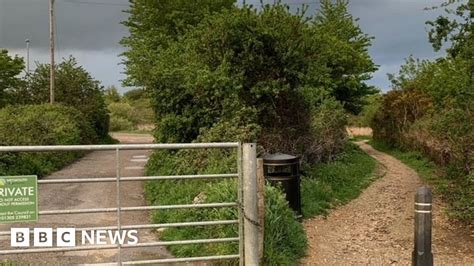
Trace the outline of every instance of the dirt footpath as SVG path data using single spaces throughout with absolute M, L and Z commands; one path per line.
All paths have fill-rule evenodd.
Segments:
M 303 261 L 301 265 L 386 265 L 390 264 L 403 265 L 410 265 L 413 246 L 414 225 L 413 216 L 415 190 L 422 185 L 416 172 L 396 159 L 384 153 L 374 150 L 370 145 L 359 141 L 358 145 L 381 164 L 381 169 L 386 172 L 383 177 L 376 181 L 357 198 L 348 204 L 332 211 L 327 218 L 319 217 L 305 221 L 304 226 L 308 236 L 310 245 L 308 255 Z M 457 227 L 448 223 L 446 216 L 443 212 L 443 206 L 435 196 L 433 207 L 433 252 L 435 265 L 474 265 L 474 234 L 465 228 Z
M 78 183 L 70 184 L 39 185 L 39 210 L 58 210 L 92 208 L 116 207 L 116 183 Z M 106 250 L 34 254 L 11 256 L 0 256 L 0 262 L 7 259 L 14 261 L 21 265 L 29 264 L 38 265 L 71 265 L 108 262 L 114 262 L 116 258 L 116 249 Z M 111 177 L 116 176 L 116 162 L 115 151 L 98 151 L 90 153 L 81 159 L 67 167 L 43 179 Z M 61 215 L 42 215 L 37 224 L 18 224 L 17 227 L 56 227 L 61 226 L 83 228 L 81 227 L 112 226 L 116 225 L 116 212 L 108 213 Z M 148 151 L 120 151 L 120 168 L 121 176 L 142 176 L 149 153 Z M 143 196 L 142 182 L 123 182 L 121 193 L 122 206 L 142 206 L 147 205 Z M 164 247 L 149 247 L 137 249 L 122 249 L 122 255 L 123 261 L 148 259 L 169 258 L 169 254 Z M 122 225 L 131 225 L 146 224 L 150 221 L 148 211 L 122 212 Z M 123 134 L 114 137 L 126 143 L 146 143 L 153 139 L 148 136 Z M 154 234 L 149 230 L 139 230 L 138 235 L 140 243 L 156 241 Z M 10 236 L 0 236 L 0 249 L 10 249 Z M 0 225 L 0 231 L 9 231 L 10 225 Z

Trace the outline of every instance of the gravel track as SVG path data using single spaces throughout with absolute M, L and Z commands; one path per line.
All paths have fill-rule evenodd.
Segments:
M 365 142 L 356 143 L 366 152 L 381 164 L 380 170 L 385 171 L 383 177 L 377 180 L 370 186 L 356 199 L 345 205 L 332 211 L 328 217 L 318 217 L 307 220 L 303 223 L 309 239 L 309 251 L 307 257 L 302 261 L 301 265 L 410 265 L 413 246 L 413 223 L 414 197 L 416 190 L 422 183 L 416 172 L 393 157 L 381 152 L 377 151 Z M 435 265 L 474 265 L 474 235 L 472 230 L 449 222 L 444 212 L 445 207 L 435 195 L 433 207 L 433 251 Z

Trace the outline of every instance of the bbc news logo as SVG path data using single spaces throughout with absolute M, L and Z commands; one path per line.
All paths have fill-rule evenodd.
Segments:
M 122 245 L 125 244 L 134 245 L 138 243 L 138 234 L 137 230 L 77 230 L 74 228 L 57 228 L 55 233 L 52 228 L 33 228 L 33 233 L 31 234 L 30 228 L 11 228 L 11 247 L 30 247 L 32 242 L 34 247 L 73 247 L 78 245 L 78 241 L 82 245 L 95 245 L 118 244 Z

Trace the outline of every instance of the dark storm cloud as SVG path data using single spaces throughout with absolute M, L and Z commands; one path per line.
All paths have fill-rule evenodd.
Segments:
M 369 84 L 375 85 L 385 91 L 389 88 L 390 84 L 387 78 L 387 73 L 394 73 L 398 72 L 399 67 L 404 63 L 404 59 L 411 55 L 423 59 L 430 59 L 438 57 L 443 53 L 435 53 L 428 41 L 426 21 L 434 19 L 440 14 L 440 10 L 425 11 L 424 8 L 439 5 L 444 0 L 421 0 L 417 1 L 409 0 L 385 0 L 381 1 L 369 0 L 353 0 L 350 5 L 350 10 L 352 14 L 360 19 L 359 23 L 364 31 L 375 38 L 372 46 L 369 50 L 376 64 L 380 65 L 379 70 L 373 75 L 373 79 L 369 81 Z M 378 4 L 371 5 L 374 1 Z
M 377 86 L 384 90 L 389 89 L 389 82 L 386 74 L 398 72 L 400 66 L 409 55 L 413 55 L 418 58 L 426 59 L 430 59 L 443 55 L 434 52 L 431 46 L 428 42 L 426 21 L 434 19 L 440 14 L 439 10 L 425 11 L 426 7 L 438 6 L 444 0 L 351 0 L 349 6 L 349 10 L 354 18 L 359 18 L 358 22 L 364 32 L 375 38 L 369 51 L 375 63 L 380 66 L 378 71 L 374 74 L 372 79 L 369 83 Z M 319 1 L 315 0 L 287 0 L 292 10 L 293 10 L 305 3 L 308 7 L 307 14 L 312 15 L 319 9 Z M 247 3 L 256 6 L 260 6 L 260 0 L 247 0 Z M 263 3 L 273 3 L 273 0 L 267 0 Z
M 98 79 L 106 85 L 114 84 L 119 85 L 119 80 L 124 78 L 122 66 L 117 65 L 121 60 L 118 55 L 124 50 L 118 43 L 121 38 L 127 34 L 127 29 L 119 23 L 127 18 L 122 10 L 127 9 L 128 0 L 56 0 L 58 44 L 58 53 L 62 57 L 72 54 Z M 369 83 L 376 85 L 385 90 L 389 87 L 386 73 L 392 73 L 397 72 L 399 67 L 410 54 L 423 59 L 436 58 L 442 54 L 435 54 L 427 40 L 425 21 L 432 19 L 439 15 L 439 11 L 425 11 L 424 8 L 438 5 L 443 0 L 352 0 L 349 6 L 350 12 L 359 19 L 359 23 L 364 31 L 375 38 L 369 51 L 375 62 L 380 68 Z M 0 0 L 0 47 L 8 48 L 12 52 L 25 56 L 25 39 L 29 38 L 31 42 L 33 60 L 47 63 L 49 39 L 48 8 L 48 0 Z M 308 14 L 314 14 L 319 7 L 319 0 L 286 0 L 293 11 L 304 3 L 309 7 Z M 260 0 L 247 0 L 248 5 L 260 6 Z M 263 3 L 273 3 L 275 0 L 267 0 Z
M 126 14 L 121 11 L 128 7 L 128 0 L 56 0 L 56 15 L 57 37 L 59 44 L 59 48 L 85 50 L 100 50 L 115 49 L 119 46 L 118 42 L 123 36 L 127 34 L 127 29 L 119 23 L 126 19 Z M 49 43 L 49 25 L 48 0 L 0 0 L 0 47 L 13 48 L 17 48 L 24 47 L 24 40 L 29 37 L 32 47 L 41 50 L 47 50 Z

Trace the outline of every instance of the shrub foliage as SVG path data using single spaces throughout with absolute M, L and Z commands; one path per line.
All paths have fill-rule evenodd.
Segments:
M 6 105 L 11 103 L 12 99 L 11 90 L 19 86 L 23 86 L 23 80 L 18 77 L 24 67 L 23 59 L 17 56 L 13 57 L 8 55 L 8 51 L 4 49 L 0 49 L 0 109 Z
M 99 137 L 104 140 L 108 135 L 109 118 L 104 99 L 103 91 L 99 81 L 93 79 L 87 71 L 83 67 L 79 66 L 74 58 L 70 57 L 56 66 L 55 95 L 55 102 L 75 108 L 81 112 Z M 50 68 L 48 64 L 39 64 L 33 73 L 27 76 L 26 82 L 24 86 L 18 86 L 12 91 L 11 95 L 14 100 L 11 104 L 41 104 L 49 102 L 49 98 Z
M 440 49 L 444 41 L 451 40 L 451 46 L 447 50 L 447 56 L 433 61 L 419 61 L 410 57 L 397 75 L 389 75 L 395 89 L 386 94 L 380 107 L 373 120 L 374 138 L 406 150 L 420 151 L 445 168 L 444 178 L 450 183 L 450 189 L 441 189 L 445 197 L 451 204 L 451 211 L 459 218 L 466 220 L 472 220 L 473 215 L 472 204 L 474 197 L 472 190 L 473 185 L 474 153 L 474 73 L 474 28 L 472 22 L 474 7 L 472 1 L 447 1 L 446 5 L 459 2 L 452 15 L 457 15 L 457 18 L 440 16 L 436 20 L 426 23 L 433 27 L 428 36 L 436 51 Z
M 95 142 L 98 138 L 95 132 L 79 111 L 70 107 L 66 107 L 61 105 L 53 105 L 46 104 L 42 105 L 10 106 L 0 110 L 0 145 L 4 146 L 15 145 L 59 145 L 90 144 Z M 45 152 L 43 153 L 6 153 L 0 154 L 0 175 L 11 175 L 34 174 L 42 176 L 60 168 L 69 163 L 81 154 L 73 152 Z
M 285 5 L 264 6 L 260 11 L 247 6 L 237 8 L 225 1 L 218 1 L 209 8 L 206 4 L 192 16 L 183 11 L 183 20 L 189 19 L 187 27 L 159 20 L 154 17 L 168 17 L 158 6 L 164 5 L 173 10 L 188 10 L 181 2 L 165 4 L 146 1 L 137 1 L 132 4 L 129 20 L 125 22 L 132 34 L 121 42 L 130 49 L 125 53 L 128 80 L 131 84 L 144 86 L 150 93 L 157 120 L 156 140 L 160 142 L 188 142 L 196 140 L 201 134 L 216 126 L 231 124 L 258 130 L 247 141 L 257 141 L 269 152 L 277 151 L 303 155 L 308 159 L 330 157 L 332 152 L 343 149 L 343 145 L 338 145 L 341 135 L 324 134 L 335 143 L 333 149 L 315 148 L 322 139 L 316 139 L 313 126 L 322 123 L 322 117 L 313 117 L 318 110 L 336 99 L 340 104 L 333 104 L 337 118 L 345 110 L 359 112 L 363 96 L 373 93 L 374 89 L 364 83 L 376 68 L 367 52 L 372 38 L 363 33 L 347 10 L 347 3 L 343 1 L 323 1 L 321 12 L 309 19 L 303 14 L 292 14 Z M 344 127 L 344 119 L 339 119 L 330 126 L 336 126 L 336 131 Z M 330 154 L 321 154 L 325 149 Z M 333 121 L 323 121 L 329 124 Z
M 122 96 L 119 94 L 116 88 L 112 86 L 105 90 L 106 95 L 105 99 L 107 103 L 107 108 L 110 114 L 110 131 L 126 131 L 137 130 L 140 126 L 145 127 L 149 127 L 153 125 L 154 119 L 153 111 L 151 107 L 150 99 L 144 89 L 136 89 L 128 91 Z

